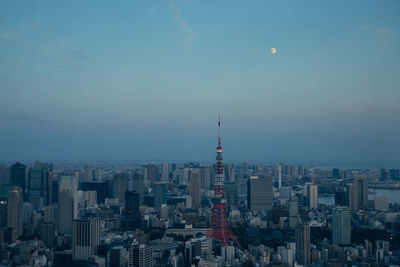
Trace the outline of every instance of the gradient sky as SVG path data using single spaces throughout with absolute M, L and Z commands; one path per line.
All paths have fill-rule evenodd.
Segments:
M 226 161 L 258 161 L 326 162 L 400 166 L 400 1 L 390 1 L 152 1 L 14 1 L 0 1 L 0 160 L 65 160 L 190 160 L 213 161 L 215 157 L 217 114 L 221 111 L 224 154 Z M 277 47 L 277 55 L 268 54 L 271 47 Z

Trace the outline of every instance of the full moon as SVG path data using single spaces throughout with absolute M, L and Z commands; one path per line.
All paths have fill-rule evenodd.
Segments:
M 276 54 L 277 51 L 276 48 L 271 48 L 270 50 L 271 54 L 274 54 L 272 55 Z

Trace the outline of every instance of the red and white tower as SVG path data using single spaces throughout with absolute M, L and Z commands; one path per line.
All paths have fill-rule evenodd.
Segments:
M 232 240 L 239 248 L 241 246 L 233 234 L 231 229 L 227 215 L 226 205 L 226 201 L 224 197 L 224 183 L 222 148 L 221 144 L 220 123 L 220 116 L 218 119 L 218 130 L 219 130 L 217 151 L 216 162 L 216 169 L 214 191 L 214 196 L 212 200 L 213 204 L 211 222 L 210 228 L 207 233 L 207 237 L 211 238 L 218 241 L 222 246 L 228 245 L 228 239 Z

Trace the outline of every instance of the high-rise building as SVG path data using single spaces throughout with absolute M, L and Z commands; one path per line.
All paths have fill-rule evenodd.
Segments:
M 289 201 L 289 227 L 293 229 L 296 227 L 298 220 L 298 199 L 296 196 L 292 196 Z
M 198 209 L 202 208 L 201 207 L 201 179 L 200 172 L 197 170 L 193 170 L 190 172 L 189 185 L 189 195 L 191 196 L 192 202 L 192 207 Z
M 363 174 L 357 174 L 353 176 L 354 183 L 356 186 L 356 191 L 357 199 L 358 209 L 368 209 L 368 176 Z
M 144 185 L 144 178 L 143 174 L 138 173 L 134 173 L 133 175 L 132 184 L 132 191 L 137 192 L 139 195 L 140 205 L 143 204 L 145 188 Z
M 227 207 L 229 211 L 234 207 L 237 205 L 237 186 L 236 182 L 226 182 L 224 185 L 225 194 L 226 204 L 227 202 Z
M 42 222 L 41 224 L 40 239 L 45 243 L 46 247 L 51 248 L 53 248 L 54 244 L 54 223 L 52 222 Z
M 88 182 L 92 181 L 93 180 L 92 177 L 92 172 L 91 165 L 87 163 L 85 165 L 84 163 L 84 168 L 83 179 L 81 180 Z
M 22 190 L 20 186 L 14 186 L 12 187 L 11 187 L 8 193 L 8 200 L 7 219 L 7 223 L 8 227 L 13 229 L 13 232 L 17 235 L 22 235 L 23 233 L 23 194 Z
M 335 205 L 338 206 L 349 206 L 347 192 L 342 188 L 337 188 L 335 194 Z
M 73 215 L 72 219 L 77 219 L 78 215 L 78 173 L 64 173 L 60 176 L 59 183 L 59 187 L 58 192 L 67 191 L 69 192 L 70 196 L 72 199 L 73 211 Z M 71 222 L 71 227 L 72 225 L 72 220 Z
M 16 163 L 10 166 L 10 186 L 17 186 L 21 187 L 21 189 L 25 200 L 26 192 L 26 166 L 18 162 L 16 162 Z
M 358 201 L 357 188 L 356 184 L 349 184 L 348 187 L 348 193 L 347 191 L 348 196 L 349 208 L 353 211 L 359 210 L 358 209 Z
M 309 225 L 298 223 L 296 227 L 295 235 L 296 243 L 296 259 L 297 263 L 305 266 L 310 264 L 310 229 Z
M 48 168 L 38 167 L 40 168 L 29 168 L 28 175 L 28 198 L 34 205 L 36 209 L 40 207 L 39 202 L 45 205 L 49 205 L 51 201 L 51 188 L 52 184 L 51 175 Z
M 333 168 L 332 171 L 332 177 L 336 179 L 342 178 L 341 177 L 340 169 L 336 168 Z
M 169 166 L 167 162 L 163 162 L 162 165 L 162 170 L 161 181 L 168 181 L 169 179 Z
M 200 173 L 201 171 L 201 185 L 202 189 L 209 189 L 211 186 L 211 167 L 202 167 Z
M 82 219 L 74 220 L 73 223 L 72 248 L 72 258 L 75 260 L 86 260 L 93 255 L 96 254 L 97 248 L 99 244 L 100 238 L 100 223 L 99 219 L 95 218 L 88 219 Z
M 143 244 L 139 245 L 138 243 L 133 243 L 130 249 L 129 250 L 129 259 L 128 266 L 131 267 L 151 267 L 153 266 L 153 262 L 152 249 L 149 247 Z
M 125 193 L 127 190 L 127 186 L 128 174 L 126 173 L 116 173 L 118 174 L 114 174 L 113 181 L 113 197 L 119 200 L 120 205 L 124 205 L 125 201 Z
M 278 189 L 280 189 L 282 185 L 282 167 L 280 164 L 278 167 Z
M 140 197 L 139 193 L 130 191 L 125 192 L 125 219 L 125 227 L 130 230 L 132 230 L 140 227 L 141 220 L 140 209 Z
M 166 204 L 167 188 L 168 183 L 166 182 L 154 182 L 154 206 L 156 209 L 160 209 L 162 204 Z
M 251 176 L 248 180 L 248 208 L 253 211 L 263 211 L 261 210 L 267 211 L 271 210 L 273 205 L 273 191 L 272 193 L 273 180 L 271 176 L 261 175 L 257 176 Z
M 151 188 L 153 188 L 154 183 L 155 181 L 159 181 L 159 166 L 150 164 L 147 167 L 147 179 Z
M 310 210 L 319 208 L 318 207 L 318 187 L 315 185 L 310 184 L 308 185 L 307 186 L 307 203 L 308 207 Z
M 389 174 L 387 170 L 388 169 L 382 168 L 380 170 L 380 180 L 383 181 L 387 180 L 389 178 Z
M 108 183 L 106 182 L 84 182 L 80 184 L 82 192 L 83 191 L 96 191 L 97 193 L 97 204 L 101 204 L 102 202 L 104 205 L 105 198 L 109 197 L 108 196 Z
M 235 182 L 236 180 L 235 165 L 231 163 L 229 163 L 224 165 L 225 181 L 226 182 Z
M 125 248 L 121 246 L 117 246 L 109 249 L 106 258 L 106 267 L 122 267 L 126 266 L 129 260 L 129 256 L 128 253 Z
M 351 244 L 351 230 L 350 211 L 348 207 L 342 206 L 337 206 L 333 209 L 332 220 L 332 244 L 349 245 Z
M 389 175 L 390 179 L 396 180 L 400 180 L 400 169 L 389 169 Z
M 74 216 L 74 200 L 70 191 L 71 190 L 66 189 L 62 189 L 59 193 L 58 200 L 58 232 L 61 234 L 72 236 L 72 223 Z

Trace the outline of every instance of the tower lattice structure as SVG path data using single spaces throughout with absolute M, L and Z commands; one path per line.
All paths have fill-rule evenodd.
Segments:
M 230 224 L 227 215 L 226 205 L 226 201 L 224 197 L 224 181 L 222 148 L 221 144 L 220 123 L 220 117 L 218 120 L 218 130 L 219 128 L 218 142 L 216 160 L 216 168 L 214 190 L 214 196 L 212 200 L 213 204 L 210 229 L 207 232 L 207 237 L 211 238 L 219 242 L 223 246 L 228 245 L 228 239 L 232 240 L 239 248 L 241 246 L 235 237 L 230 227 Z

